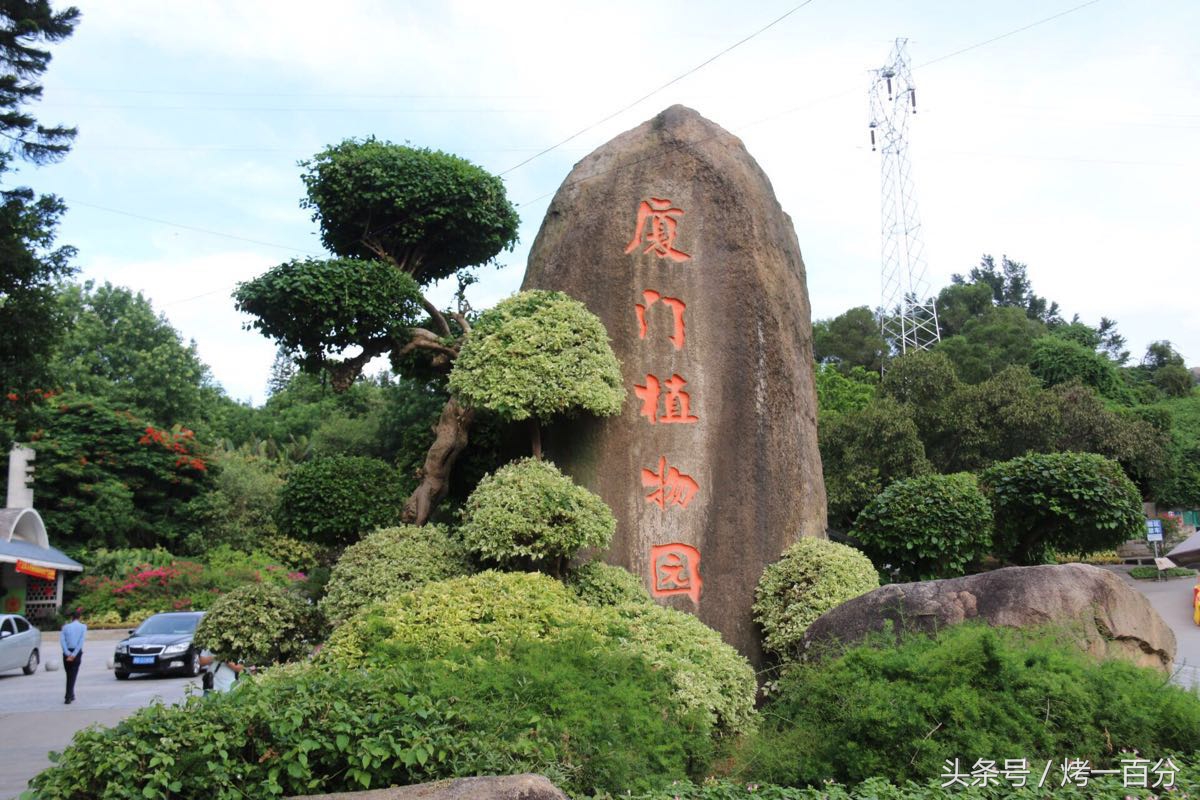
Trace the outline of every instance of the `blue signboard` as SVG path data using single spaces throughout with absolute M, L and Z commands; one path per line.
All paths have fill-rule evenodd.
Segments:
M 1162 521 L 1158 519 L 1146 520 L 1147 540 L 1151 542 L 1161 542 L 1163 539 L 1163 532 Z

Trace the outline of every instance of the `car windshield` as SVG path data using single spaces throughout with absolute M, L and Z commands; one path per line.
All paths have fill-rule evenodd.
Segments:
M 162 615 L 152 617 L 144 621 L 135 631 L 135 635 L 145 635 L 190 634 L 194 632 L 199 620 L 199 616 L 187 615 Z

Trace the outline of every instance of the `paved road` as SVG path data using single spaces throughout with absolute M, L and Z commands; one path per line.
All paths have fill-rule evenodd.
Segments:
M 1179 578 L 1157 582 L 1133 580 L 1126 573 L 1123 578 L 1145 595 L 1155 609 L 1175 632 L 1177 647 L 1175 664 L 1176 672 L 1175 681 L 1187 687 L 1200 687 L 1200 626 L 1195 625 L 1192 618 L 1192 596 L 1193 578 Z
M 117 681 L 108 667 L 116 640 L 124 637 L 124 631 L 89 631 L 76 687 L 76 703 L 64 705 L 65 680 L 57 634 L 43 634 L 43 661 L 52 656 L 59 663 L 58 671 L 46 671 L 44 663 L 33 676 L 25 676 L 20 670 L 0 674 L 0 799 L 9 800 L 24 791 L 30 778 L 49 765 L 48 752 L 64 749 L 76 731 L 95 723 L 111 726 L 133 711 L 158 699 L 170 703 L 184 699 L 186 686 L 198 686 L 197 680 L 178 677 L 134 676 L 127 681 Z

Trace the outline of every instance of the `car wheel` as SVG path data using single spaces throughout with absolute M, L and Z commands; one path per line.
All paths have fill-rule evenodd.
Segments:
M 39 653 L 36 648 L 32 650 L 26 665 L 22 668 L 25 675 L 31 675 L 35 673 L 39 665 Z
M 130 673 L 118 670 L 113 672 L 117 680 L 126 680 L 130 677 Z
M 185 671 L 186 677 L 195 677 L 200 673 L 199 653 L 194 651 L 193 651 Z

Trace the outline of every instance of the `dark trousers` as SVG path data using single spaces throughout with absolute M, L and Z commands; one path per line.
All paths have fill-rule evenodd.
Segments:
M 63 661 L 64 670 L 66 677 L 66 690 L 65 699 L 70 700 L 75 700 L 74 689 L 82 658 L 82 652 L 79 652 L 73 659 L 68 661 L 65 655 Z

